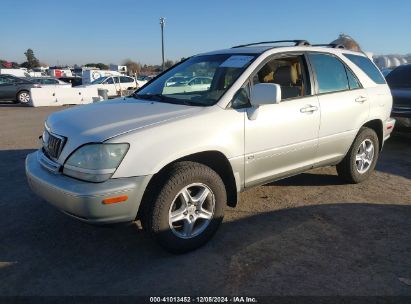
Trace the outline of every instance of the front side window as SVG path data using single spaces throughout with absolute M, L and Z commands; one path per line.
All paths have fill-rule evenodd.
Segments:
M 112 77 L 108 78 L 107 79 L 104 83 L 105 84 L 113 84 L 114 82 Z
M 376 83 L 379 84 L 384 84 L 386 83 L 384 78 L 378 69 L 371 61 L 368 57 L 350 54 L 344 54 L 345 58 L 346 57 L 362 70 L 369 77 Z
M 199 106 L 210 106 L 216 103 L 238 78 L 255 58 L 255 54 L 218 54 L 216 55 L 205 55 L 192 57 L 184 62 L 173 67 L 151 83 L 138 90 L 133 96 L 138 99 L 147 99 L 162 102 Z
M 120 82 L 123 83 L 130 83 L 134 81 L 133 79 L 129 77 L 121 76 L 120 78 Z
M 286 99 L 301 97 L 310 94 L 309 85 L 304 59 L 302 55 L 295 55 L 295 56 L 275 58 L 267 62 L 253 77 L 253 84 L 262 83 L 272 83 L 279 84 L 281 88 L 281 95 L 282 100 L 288 100 Z
M 106 79 L 106 77 L 100 77 L 91 82 L 91 84 L 102 84 Z
M 314 69 L 316 75 L 318 86 L 318 93 L 326 93 L 342 91 L 349 89 L 349 85 L 347 77 L 346 69 L 342 62 L 333 56 L 332 55 L 311 53 L 309 55 L 310 61 Z

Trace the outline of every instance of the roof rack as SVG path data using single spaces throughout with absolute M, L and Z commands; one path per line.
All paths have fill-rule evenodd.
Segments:
M 250 46 L 266 44 L 272 44 L 279 43 L 290 42 L 294 43 L 294 46 L 310 46 L 310 44 L 308 41 L 304 40 L 280 40 L 278 41 L 268 41 L 253 43 L 241 45 L 235 46 L 231 48 L 235 48 L 246 47 Z
M 336 44 L 330 43 L 332 44 L 313 44 L 312 46 L 326 47 L 335 48 L 341 49 L 345 49 L 345 46 L 341 44 Z

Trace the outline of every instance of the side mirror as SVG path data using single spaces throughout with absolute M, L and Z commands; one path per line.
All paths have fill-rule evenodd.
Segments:
M 261 83 L 254 85 L 252 88 L 250 101 L 252 106 L 253 106 L 257 107 L 261 105 L 272 104 L 276 104 L 280 103 L 281 99 L 281 89 L 280 85 L 272 83 Z

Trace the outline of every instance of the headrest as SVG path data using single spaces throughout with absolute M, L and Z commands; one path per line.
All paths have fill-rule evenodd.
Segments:
M 274 77 L 273 82 L 278 84 L 282 86 L 289 86 L 296 85 L 297 79 L 298 78 L 297 73 L 295 66 L 288 65 L 286 66 L 281 66 L 277 68 L 274 74 Z

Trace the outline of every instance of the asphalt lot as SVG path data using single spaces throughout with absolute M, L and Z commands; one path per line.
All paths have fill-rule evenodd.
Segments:
M 368 181 L 358 185 L 345 185 L 337 176 L 334 168 L 317 169 L 301 175 L 256 188 L 242 194 L 240 202 L 236 209 L 227 208 L 224 222 L 217 234 L 205 247 L 186 255 L 176 256 L 164 252 L 149 240 L 137 225 L 127 226 L 94 227 L 69 218 L 33 195 L 28 188 L 24 172 L 24 157 L 39 146 L 38 137 L 42 133 L 43 122 L 48 114 L 61 108 L 32 108 L 0 104 L 0 209 L 0 295 L 219 295 L 411 295 L 411 135 L 397 135 L 388 141 L 382 154 L 376 171 Z

